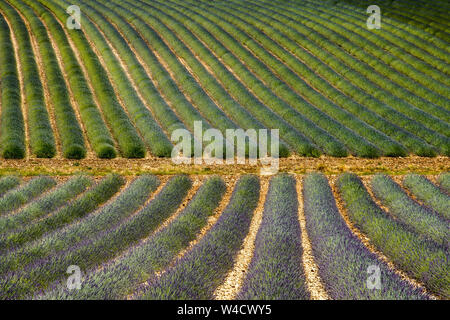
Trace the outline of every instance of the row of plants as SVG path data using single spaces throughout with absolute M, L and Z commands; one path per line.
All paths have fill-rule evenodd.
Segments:
M 338 210 L 334 196 L 326 177 L 322 174 L 314 173 L 303 177 L 303 188 L 304 210 L 306 221 L 306 227 L 311 244 L 314 258 L 319 268 L 319 274 L 327 292 L 331 299 L 358 300 L 364 300 L 368 299 L 383 300 L 390 299 L 397 300 L 426 299 L 427 297 L 422 291 L 415 288 L 402 279 L 378 259 L 376 255 L 370 252 L 349 228 Z M 368 271 L 371 266 L 380 267 L 380 276 L 382 280 L 381 290 L 372 289 L 367 287 Z
M 143 15 L 141 10 L 133 4 L 126 5 L 126 8 L 117 3 L 108 3 L 107 6 L 129 20 L 133 17 L 133 25 L 138 29 L 147 31 L 142 33 L 146 40 L 158 53 L 161 58 L 169 67 L 178 86 L 192 101 L 195 106 L 190 105 L 191 109 L 190 113 L 180 114 L 185 121 L 192 128 L 194 121 L 198 121 L 204 119 L 208 121 L 206 127 L 204 124 L 204 130 L 213 127 L 219 129 L 225 137 L 226 135 L 226 129 L 232 129 L 243 128 L 264 129 L 265 127 L 243 108 L 233 100 L 217 82 L 195 58 L 182 42 L 174 36 L 173 32 L 162 24 L 153 16 L 147 14 Z M 177 56 L 182 58 L 196 76 L 198 83 L 194 77 L 178 59 Z M 288 150 L 283 143 L 281 155 L 287 156 Z M 216 105 L 215 100 L 228 114 L 234 113 L 233 117 L 229 118 L 225 112 Z M 204 91 L 207 90 L 210 96 Z
M 217 221 L 207 234 L 187 253 L 177 260 L 175 264 L 159 277 L 151 279 L 148 286 L 138 298 L 143 299 L 154 299 L 158 300 L 165 299 L 212 299 L 216 288 L 223 282 L 229 270 L 233 267 L 234 259 L 237 255 L 250 226 L 251 219 L 259 199 L 260 183 L 258 177 L 251 175 L 247 175 L 240 178 L 234 190 L 229 203 Z
M 440 73 L 435 72 L 430 74 L 431 76 L 438 77 L 436 79 L 447 85 L 450 83 L 447 79 L 443 78 L 442 76 L 449 73 L 450 70 L 448 64 L 447 66 L 448 61 L 444 61 L 439 57 L 429 53 L 420 47 L 427 47 L 426 43 L 421 43 L 421 41 L 416 41 L 408 37 L 409 34 L 400 32 L 397 36 L 398 31 L 395 27 L 391 26 L 388 22 L 384 21 L 382 33 L 377 33 L 377 37 L 373 38 L 379 41 L 374 43 L 378 44 L 381 43 L 385 46 L 391 46 L 394 44 L 399 48 L 403 49 L 402 53 L 407 53 L 413 57 L 410 64 L 418 69 L 429 68 L 431 67 L 436 70 L 440 70 Z M 361 25 L 361 21 L 365 21 L 368 15 L 363 13 L 356 10 L 349 10 L 342 8 L 332 8 L 336 15 L 355 25 Z M 313 7 L 320 9 L 324 9 L 323 3 L 320 3 L 315 0 L 305 1 L 304 3 Z M 437 54 L 447 60 L 449 59 L 444 52 L 438 51 Z M 391 32 L 394 30 L 397 32 Z
M 400 48 L 400 44 L 395 44 L 395 47 L 390 43 L 382 38 L 378 33 L 369 31 L 366 27 L 362 27 L 360 21 L 359 24 L 352 23 L 356 20 L 349 16 L 345 16 L 335 10 L 331 10 L 327 7 L 318 8 L 305 2 L 299 10 L 303 11 L 307 11 L 315 15 L 324 19 L 335 26 L 337 31 L 344 30 L 352 36 L 351 41 L 367 49 L 370 48 L 379 51 L 376 53 L 384 52 L 385 57 L 379 56 L 386 61 L 390 60 L 392 66 L 401 72 L 406 74 L 420 83 L 427 86 L 432 86 L 433 90 L 447 98 L 450 98 L 450 92 L 448 76 Z M 400 42 L 405 40 L 393 37 Z M 382 32 L 386 35 L 388 33 Z
M 91 147 L 99 158 L 114 158 L 117 154 L 114 142 L 109 131 L 95 102 L 87 81 L 80 65 L 62 27 L 53 15 L 38 1 L 24 0 L 25 3 L 32 8 L 36 15 L 45 25 L 49 31 L 49 35 L 53 40 L 61 58 L 62 62 L 63 72 L 67 80 L 68 87 L 77 107 Z M 20 4 L 20 0 L 16 2 Z
M 34 178 L 28 182 L 23 184 L 19 187 L 11 190 L 3 195 L 0 199 L 0 216 L 3 216 L 13 211 L 18 209 L 22 206 L 34 199 L 56 185 L 56 182 L 52 178 L 45 176 Z
M 30 225 L 25 225 L 19 229 L 6 235 L 0 235 L 0 253 L 12 250 L 22 246 L 27 243 L 37 239 L 52 231 L 62 228 L 86 216 L 95 210 L 101 205 L 111 198 L 114 194 L 118 192 L 121 187 L 124 183 L 124 179 L 118 175 L 114 174 L 110 174 L 99 182 L 94 185 L 78 197 L 68 201 L 65 205 L 58 208 L 44 218 Z
M 55 139 L 47 111 L 43 88 L 33 50 L 29 33 L 25 23 L 15 9 L 6 2 L 2 1 L 0 7 L 5 17 L 9 22 L 15 39 L 16 39 L 18 57 L 22 76 L 23 95 L 26 109 L 31 150 L 38 158 L 51 158 L 55 155 L 56 151 Z
M 70 101 L 68 89 L 58 64 L 57 58 L 45 28 L 41 21 L 37 18 L 33 10 L 21 1 L 16 1 L 13 5 L 22 15 L 27 22 L 37 44 L 36 45 L 38 52 L 34 53 L 41 58 L 43 70 L 42 71 L 45 76 L 45 80 L 47 83 L 49 98 L 46 102 L 47 106 L 52 105 L 54 110 L 55 120 L 61 146 L 62 155 L 66 158 L 73 159 L 80 159 L 85 157 L 86 151 L 83 134 Z
M 282 174 L 272 178 L 266 198 L 261 225 L 256 236 L 253 256 L 245 276 L 242 287 L 237 296 L 239 300 L 302 300 L 309 299 L 310 295 L 306 287 L 306 282 L 302 262 L 302 253 L 301 234 L 298 216 L 298 200 L 296 189 L 296 182 L 293 176 Z
M 154 12 L 155 16 L 146 13 L 145 19 L 153 18 L 148 22 L 160 29 L 165 38 L 177 54 L 189 64 L 199 80 L 200 84 L 204 87 L 234 121 L 245 129 L 254 128 L 252 122 L 240 121 L 245 118 L 240 114 L 244 112 L 255 118 L 268 128 L 279 128 L 281 138 L 289 144 L 298 154 L 310 156 L 320 153 L 305 136 L 298 132 L 296 126 L 292 127 L 260 101 L 221 63 L 211 51 L 184 26 L 176 20 L 164 9 L 160 10 L 157 3 L 152 3 L 152 6 L 141 3 L 137 5 L 148 13 Z M 286 157 L 288 151 L 284 145 L 279 154 Z M 208 66 L 214 76 L 209 73 L 199 60 Z M 300 121 L 298 116 L 296 121 Z
M 302 23 L 312 29 L 325 36 L 327 40 L 326 44 L 322 43 L 325 48 L 331 43 L 338 45 L 351 55 L 366 63 L 380 74 L 406 88 L 415 94 L 435 104 L 448 109 L 448 99 L 433 91 L 433 87 L 430 87 L 430 83 L 421 84 L 411 78 L 409 73 L 404 73 L 393 67 L 398 63 L 396 58 L 395 58 L 376 47 L 359 46 L 357 43 L 352 42 L 353 36 L 348 29 L 343 30 L 338 24 L 334 24 L 323 18 L 303 10 L 292 11 L 274 4 L 274 2 L 269 3 L 264 0 L 261 5 L 283 15 L 295 20 L 301 19 Z M 375 82 L 378 84 L 383 82 Z
M 450 173 L 446 172 L 439 175 L 439 176 L 437 179 L 438 183 L 443 190 L 445 190 L 450 196 Z
M 172 178 L 155 198 L 128 218 L 115 225 L 110 225 L 104 230 L 94 236 L 87 237 L 67 250 L 59 252 L 35 264 L 1 280 L 6 297 L 15 299 L 30 296 L 35 292 L 46 288 L 53 282 L 66 277 L 66 270 L 71 265 L 76 265 L 82 270 L 86 270 L 104 262 L 116 256 L 129 247 L 148 236 L 154 230 L 178 208 L 192 185 L 189 177 L 181 175 Z
M 398 267 L 425 284 L 430 291 L 448 299 L 450 295 L 450 283 L 448 250 L 430 240 L 428 241 L 411 231 L 403 224 L 394 220 L 376 205 L 361 181 L 355 174 L 345 173 L 338 178 L 336 184 L 339 193 L 350 219 L 370 240 L 373 245 L 382 252 Z
M 418 199 L 427 206 L 432 209 L 442 217 L 446 219 L 450 219 L 450 199 L 449 195 L 445 194 L 441 189 L 432 183 L 425 177 L 421 175 L 415 174 L 409 174 L 404 177 L 403 182 L 403 186 L 407 188 L 412 195 Z
M 449 246 L 450 236 L 448 225 L 445 220 L 441 219 L 436 213 L 420 205 L 408 196 L 399 185 L 394 182 L 389 176 L 382 174 L 376 174 L 371 181 L 371 188 L 374 194 L 388 209 L 390 214 L 410 228 L 410 229 L 418 234 L 434 241 L 438 244 L 447 247 Z
M 372 83 L 357 73 L 350 70 L 344 66 L 333 56 L 325 52 L 310 42 L 306 37 L 269 16 L 257 13 L 253 6 L 245 7 L 240 3 L 239 7 L 229 9 L 236 15 L 239 9 L 243 11 L 242 18 L 261 29 L 252 31 L 256 35 L 262 31 L 283 45 L 283 48 L 279 47 L 279 58 L 289 64 L 292 69 L 302 75 L 328 98 L 337 104 L 322 104 L 327 109 L 337 108 L 338 105 L 399 142 L 404 144 L 410 149 L 421 155 L 433 155 L 434 151 L 429 148 L 422 139 L 439 147 L 444 154 L 448 153 L 448 134 L 450 127 L 445 120 L 450 119 L 450 113 L 446 110 L 426 103 L 431 114 L 421 110 L 400 99 L 380 90 L 379 86 Z M 398 152 L 398 146 L 392 146 L 392 141 L 385 141 L 387 137 L 375 131 L 370 140 L 376 144 L 381 144 L 383 150 L 388 146 L 391 152 Z M 310 45 L 308 49 L 315 48 L 314 54 L 318 54 L 322 61 L 303 48 L 308 40 Z M 340 75 L 326 65 L 331 63 L 335 69 L 340 69 Z M 365 91 L 359 88 L 354 83 L 364 84 Z M 380 100 L 364 92 L 366 91 L 377 96 Z M 273 50 L 273 46 L 268 45 L 265 47 Z M 301 58 L 307 65 L 296 59 Z M 356 121 L 351 128 L 358 124 Z M 438 132 L 444 136 L 436 135 Z M 347 98 L 352 97 L 354 101 Z M 349 128 L 352 123 L 348 123 Z
M 275 9 L 253 3 L 252 6 L 255 12 L 260 13 L 260 17 L 267 16 L 274 19 L 265 19 L 271 21 L 276 20 L 282 23 L 285 27 L 282 31 L 301 46 L 305 48 L 323 61 L 335 70 L 341 70 L 338 72 L 364 91 L 366 90 L 379 99 L 383 99 L 383 95 L 390 93 L 399 98 L 429 113 L 438 117 L 442 114 L 442 109 L 445 109 L 448 103 L 446 98 L 433 94 L 437 100 L 428 100 L 423 98 L 422 91 L 431 92 L 426 88 L 416 83 L 407 77 L 391 69 L 381 61 L 378 62 L 374 57 L 370 60 L 363 60 L 362 56 L 357 56 L 358 52 L 352 53 L 351 45 L 342 43 L 342 38 L 336 33 L 332 29 L 328 29 L 315 23 L 305 16 L 301 16 L 304 23 L 300 24 L 294 19 L 294 15 L 287 16 L 286 12 L 283 14 Z M 379 88 L 385 90 L 378 93 L 372 90 L 372 85 L 367 86 L 364 79 L 368 79 Z M 285 31 L 287 25 L 288 29 L 298 31 L 293 33 Z M 440 102 L 439 107 L 429 101 Z M 317 25 L 315 30 L 311 27 Z M 336 38 L 336 41 L 329 41 Z M 374 64 L 379 63 L 380 67 Z M 369 55 L 366 59 L 371 59 Z M 352 81 L 355 78 L 359 80 Z M 348 53 L 343 48 L 347 49 Z
M 156 190 L 160 183 L 159 179 L 153 176 L 144 175 L 137 178 L 132 182 L 119 194 L 111 199 L 104 205 L 89 214 L 84 216 L 80 219 L 75 220 L 70 224 L 61 229 L 48 233 L 38 240 L 27 244 L 22 247 L 3 256 L 0 262 L 0 275 L 4 275 L 9 273 L 9 277 L 14 277 L 16 270 L 30 268 L 39 263 L 51 259 L 52 255 L 66 251 L 77 244 L 91 238 L 105 230 L 109 229 L 114 225 L 118 224 L 125 219 L 130 216 L 145 204 L 150 194 Z
M 26 154 L 25 137 L 25 126 L 21 106 L 22 102 L 21 97 L 19 77 L 14 52 L 14 48 L 9 27 L 3 16 L 0 16 L 0 101 L 1 105 L 0 126 L 0 150 L 2 158 L 11 159 L 17 159 L 24 158 Z
M 316 92 L 311 88 L 295 73 L 268 52 L 262 46 L 236 26 L 237 25 L 243 29 L 247 28 L 248 23 L 244 23 L 229 13 L 224 13 L 222 8 L 211 7 L 211 5 L 202 3 L 198 3 L 194 6 L 186 7 L 186 3 L 182 2 L 185 6 L 179 5 L 173 5 L 176 7 L 183 7 L 183 12 L 188 15 L 192 15 L 191 10 L 209 19 L 221 27 L 229 33 L 255 55 L 264 64 L 272 70 L 270 78 L 265 81 L 275 93 L 300 112 L 302 112 L 317 124 L 327 131 L 341 142 L 355 154 L 364 157 L 375 157 L 380 154 L 380 150 L 364 138 L 348 128 L 334 118 L 325 113 L 321 110 L 322 106 L 315 101 L 315 106 L 302 97 L 308 95 L 308 99 L 315 96 Z M 268 70 L 251 67 L 252 71 L 257 75 Z M 342 110 L 337 108 L 332 111 L 340 113 Z M 218 39 L 222 35 L 213 33 Z M 280 81 L 280 78 L 287 82 Z M 300 91 L 302 96 L 298 95 Z
M 407 24 L 397 21 L 386 16 L 383 20 L 383 27 L 391 33 L 401 37 L 411 43 L 413 43 L 433 56 L 440 59 L 446 63 L 450 63 L 450 59 L 448 56 L 448 51 L 443 41 L 436 37 L 432 37 L 430 34 L 423 30 Z M 354 6 L 350 6 L 344 3 L 336 3 L 335 7 L 345 10 L 346 14 L 356 16 L 362 18 L 360 13 Z
M 143 139 L 153 155 L 161 157 L 170 157 L 172 149 L 172 144 L 159 125 L 154 119 L 151 113 L 143 103 L 136 92 L 122 67 L 105 39 L 107 37 L 111 44 L 112 40 L 109 33 L 102 35 L 94 25 L 91 19 L 98 25 L 104 21 L 103 17 L 92 15 L 92 10 L 87 6 L 82 9 L 89 18 L 84 22 L 84 26 L 85 33 L 89 39 L 90 43 L 95 43 L 95 50 L 102 59 L 104 63 L 104 67 L 108 70 L 111 81 L 117 92 L 122 104 L 127 111 L 134 124 L 139 131 Z M 127 44 L 122 40 L 121 45 Z M 57 3 L 63 4 L 63 0 Z M 64 7 L 70 4 L 64 3 Z
M 141 158 L 145 156 L 146 150 L 144 143 L 138 134 L 131 121 L 119 102 L 113 87 L 104 68 L 102 66 L 93 49 L 83 33 L 76 29 L 70 29 L 66 31 L 75 47 L 89 77 L 91 85 L 95 93 L 99 105 L 103 111 L 103 115 L 109 125 L 114 137 L 119 145 L 122 156 L 128 158 Z M 61 21 L 66 21 L 67 15 L 66 10 L 51 0 L 42 0 L 41 2 Z
M 23 226 L 26 226 L 32 223 L 50 213 L 85 191 L 91 184 L 92 180 L 86 176 L 81 175 L 73 178 L 63 184 L 58 185 L 50 191 L 37 199 L 29 203 L 23 208 L 17 211 L 12 215 L 8 215 L 0 218 L 0 234 L 3 236 L 14 230 L 16 230 Z
M 9 175 L 0 178 L 0 198 L 3 197 L 4 194 L 20 185 L 22 181 L 21 178 L 18 177 L 13 175 Z
M 134 292 L 141 284 L 168 266 L 176 257 L 179 252 L 184 249 L 197 237 L 199 232 L 208 223 L 208 217 L 213 215 L 226 189 L 224 181 L 218 177 L 213 177 L 205 181 L 193 198 L 174 220 L 165 227 L 151 236 L 143 242 L 130 248 L 124 256 L 103 264 L 100 269 L 96 268 L 86 274 L 80 290 L 72 291 L 68 290 L 65 282 L 59 283 L 39 298 L 46 299 L 123 299 Z

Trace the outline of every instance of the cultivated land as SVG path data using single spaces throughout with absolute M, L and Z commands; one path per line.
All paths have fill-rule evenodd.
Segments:
M 450 4 L 442 0 L 380 0 L 382 29 L 367 29 L 369 0 L 219 1 L 195 0 L 1 0 L 0 5 L 0 299 L 449 299 L 450 179 Z M 173 134 L 181 128 L 194 137 L 194 121 L 202 123 L 202 133 L 215 128 L 225 137 L 227 129 L 278 129 L 280 137 L 279 174 L 271 175 L 258 164 L 176 165 L 171 158 Z M 67 267 L 77 265 L 83 274 L 80 291 L 67 289 Z M 81 29 L 67 28 L 68 6 L 77 5 L 81 11 Z M 381 289 L 370 289 L 369 275 L 380 272 Z

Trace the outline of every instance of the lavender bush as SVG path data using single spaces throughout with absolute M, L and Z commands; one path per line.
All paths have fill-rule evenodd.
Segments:
M 7 177 L 2 177 L 0 180 L 0 198 L 6 193 L 11 190 L 17 187 L 21 183 L 21 179 L 19 177 L 13 176 L 5 176 Z
M 298 300 L 309 299 L 309 294 L 306 288 L 302 262 L 302 251 L 300 227 L 298 217 L 298 204 L 295 179 L 289 175 L 283 174 L 272 178 L 264 207 L 264 211 L 261 226 L 256 237 L 254 255 L 250 264 L 242 289 L 238 295 L 238 299 L 248 300 L 252 299 L 261 300 Z
M 319 274 L 329 295 L 333 299 L 353 299 L 357 300 L 374 299 L 408 299 L 424 299 L 428 298 L 421 291 L 414 288 L 394 273 L 381 261 L 363 245 L 361 241 L 351 232 L 338 210 L 333 194 L 325 176 L 317 173 L 307 175 L 304 179 L 303 193 L 307 232 L 310 239 L 315 260 L 319 268 Z M 372 265 L 380 267 L 381 290 L 367 288 L 368 268 Z
M 450 195 L 450 173 L 448 172 L 444 173 L 442 173 L 438 176 L 437 181 L 440 186 L 446 193 Z
M 397 266 L 405 271 L 413 277 L 423 282 L 429 290 L 440 295 L 445 298 L 450 298 L 450 275 L 448 271 L 450 267 L 448 250 L 445 249 L 431 241 L 428 241 L 419 237 L 414 233 L 410 231 L 402 224 L 392 219 L 381 209 L 374 202 L 359 178 L 353 174 L 347 173 L 340 176 L 337 181 L 337 186 L 351 220 L 364 234 L 368 236 L 374 245 L 394 262 Z
M 260 184 L 258 178 L 252 175 L 247 175 L 240 178 L 231 198 L 230 202 L 216 223 L 211 229 L 208 234 L 201 239 L 192 250 L 185 255 L 171 268 L 159 278 L 154 280 L 143 294 L 142 299 L 174 300 L 183 299 L 212 299 L 214 291 L 224 280 L 228 271 L 233 267 L 233 259 L 237 254 L 248 231 L 250 225 L 252 214 L 258 203 Z

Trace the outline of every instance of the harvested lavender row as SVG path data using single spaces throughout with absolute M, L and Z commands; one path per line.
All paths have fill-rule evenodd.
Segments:
M 19 208 L 27 203 L 33 199 L 44 193 L 48 190 L 56 185 L 56 182 L 51 178 L 46 176 L 42 176 L 33 179 L 27 183 L 20 187 L 12 190 L 6 193 L 0 200 L 0 216 L 10 212 Z
M 306 226 L 315 260 L 319 267 L 319 274 L 329 295 L 333 299 L 355 300 L 378 299 L 392 299 L 396 300 L 405 299 L 424 299 L 428 298 L 420 290 L 413 287 L 393 272 L 362 244 L 362 243 L 349 229 L 339 212 L 332 192 L 326 177 L 322 174 L 315 173 L 307 175 L 304 179 L 303 186 L 304 209 L 306 220 Z M 378 290 L 376 287 L 368 288 L 367 280 L 370 275 L 368 271 L 371 266 L 379 267 L 381 286 Z
M 340 176 L 337 181 L 337 186 L 351 221 L 366 235 L 370 238 L 371 242 L 393 262 L 400 268 L 405 271 L 413 277 L 424 283 L 429 290 L 447 299 L 450 298 L 450 275 L 449 254 L 447 250 L 437 245 L 432 241 L 422 239 L 414 233 L 410 231 L 402 224 L 392 219 L 381 209 L 377 206 L 367 191 L 359 178 L 354 174 L 347 173 Z
M 179 252 L 188 246 L 190 242 L 194 240 L 202 228 L 206 225 L 209 216 L 213 214 L 219 203 L 226 189 L 224 181 L 218 177 L 214 177 L 207 180 L 201 187 L 193 198 L 175 220 L 159 232 L 153 235 L 141 245 L 131 249 L 125 256 L 116 261 L 104 264 L 101 271 L 94 270 L 85 277 L 80 290 L 68 290 L 65 281 L 58 283 L 54 288 L 38 298 L 47 299 L 123 299 L 156 272 L 164 269 L 173 261 Z
M 114 199 L 96 211 L 73 224 L 49 234 L 35 242 L 16 250 L 0 260 L 0 274 L 4 274 L 10 271 L 10 276 L 14 275 L 15 270 L 25 268 L 28 264 L 32 263 L 36 264 L 39 259 L 44 259 L 61 251 L 66 250 L 80 242 L 94 236 L 99 233 L 110 228 L 125 219 L 141 207 L 146 201 L 151 193 L 155 191 L 160 183 L 158 177 L 145 175 L 139 177 Z
M 442 217 L 446 219 L 450 219 L 450 196 L 446 194 L 439 188 L 432 183 L 425 177 L 420 175 L 414 174 L 409 174 L 403 179 L 403 184 L 415 197 L 421 201 L 426 205 L 438 213 Z
M 268 193 L 266 199 L 261 226 L 256 236 L 254 254 L 241 290 L 236 299 L 253 300 L 302 300 L 309 299 L 310 295 L 305 284 L 305 278 L 302 263 L 302 251 L 300 226 L 298 218 L 298 201 L 295 178 L 289 175 L 282 174 L 271 179 Z
M 435 241 L 438 244 L 449 248 L 450 235 L 448 223 L 443 220 L 432 211 L 418 204 L 413 200 L 389 177 L 382 174 L 378 174 L 373 177 L 371 184 L 374 195 L 389 209 L 389 213 L 396 217 L 410 229 L 420 235 Z
M 83 192 L 92 184 L 92 180 L 86 176 L 82 175 L 73 178 L 52 190 L 47 194 L 33 201 L 13 215 L 0 218 L 0 234 L 4 235 L 9 232 L 33 222 L 34 220 L 42 217 L 46 214 L 48 214 L 57 209 L 65 203 Z
M 13 176 L 7 176 L 0 179 L 0 197 L 1 197 L 6 193 L 11 190 L 17 187 L 21 183 L 21 179 L 19 177 Z
M 49 284 L 62 278 L 66 277 L 67 268 L 72 265 L 76 265 L 82 270 L 87 270 L 112 258 L 141 239 L 147 236 L 173 212 L 181 203 L 191 186 L 191 180 L 186 176 L 176 176 L 170 180 L 156 197 L 129 219 L 110 229 L 106 229 L 94 237 L 89 237 L 85 240 L 69 248 L 47 258 L 39 261 L 20 272 L 7 276 L 0 281 L 7 297 L 16 299 L 25 298 L 37 291 L 46 289 Z
M 438 176 L 437 181 L 441 188 L 445 191 L 450 195 L 450 173 L 448 172 L 444 173 L 442 173 Z
M 78 198 L 73 200 L 63 207 L 44 219 L 4 236 L 0 236 L 0 253 L 20 246 L 26 243 L 39 238 L 47 232 L 56 230 L 74 221 L 87 215 L 97 208 L 119 191 L 120 187 L 124 184 L 124 179 L 116 174 L 110 174 L 105 178 L 88 190 Z
M 260 183 L 258 177 L 251 175 L 247 175 L 240 178 L 233 192 L 230 202 L 216 223 L 211 229 L 208 234 L 197 243 L 194 248 L 176 262 L 177 263 L 159 278 L 152 281 L 147 289 L 140 298 L 161 300 L 174 299 L 212 299 L 215 290 L 224 280 L 228 272 L 233 266 L 234 260 L 248 231 L 253 213 L 257 205 L 259 198 Z

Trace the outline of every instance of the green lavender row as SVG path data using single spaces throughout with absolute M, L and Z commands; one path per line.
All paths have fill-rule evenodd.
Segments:
M 23 114 L 22 116 L 20 86 L 18 72 L 14 53 L 14 49 L 11 37 L 11 33 L 8 25 L 2 15 L 0 15 L 0 98 L 1 109 L 0 122 L 0 150 L 2 157 L 8 159 L 12 158 L 17 159 L 24 158 L 26 154 L 25 139 L 25 128 Z
M 52 158 L 56 152 L 55 140 L 46 107 L 43 89 L 28 30 L 24 22 L 18 13 L 7 2 L 3 1 L 0 4 L 0 8 L 14 31 L 14 36 L 17 41 L 18 50 L 18 55 L 22 72 L 24 93 L 28 118 L 28 122 L 30 142 L 32 152 L 39 158 Z
M 49 92 L 49 101 L 47 101 L 47 105 L 51 104 L 54 109 L 56 124 L 61 142 L 62 154 L 65 158 L 76 159 L 85 158 L 86 152 L 83 135 L 74 111 L 73 107 L 70 102 L 68 90 L 58 64 L 56 56 L 46 30 L 43 24 L 36 16 L 33 10 L 21 1 L 19 0 L 13 4 L 26 20 L 36 40 L 38 50 L 37 55 L 40 55 Z
M 21 181 L 21 180 L 19 177 L 11 175 L 11 176 L 0 177 L 0 199 L 4 194 L 20 185 Z
M 117 154 L 114 146 L 114 142 L 94 100 L 86 79 L 66 36 L 64 30 L 52 14 L 42 5 L 38 1 L 24 0 L 36 13 L 37 16 L 44 22 L 60 53 L 63 66 L 63 71 L 67 78 L 68 83 L 73 94 L 73 98 L 78 106 L 81 118 L 85 128 L 90 143 L 93 150 L 99 158 L 114 158 Z

